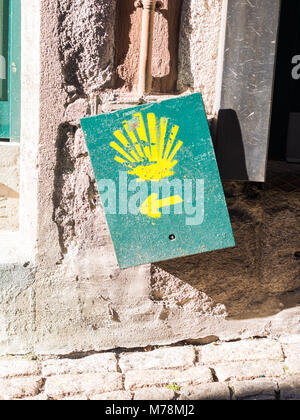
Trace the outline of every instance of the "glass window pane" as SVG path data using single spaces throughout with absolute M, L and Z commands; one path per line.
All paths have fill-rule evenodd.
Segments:
M 8 63 L 8 38 L 9 16 L 9 0 L 0 0 L 0 101 L 8 101 L 8 67 L 7 69 Z

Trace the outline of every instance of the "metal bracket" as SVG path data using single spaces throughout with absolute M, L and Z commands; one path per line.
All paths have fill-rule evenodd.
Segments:
M 155 10 L 159 10 L 163 8 L 163 2 L 158 0 L 157 0 L 155 6 Z M 135 1 L 135 7 L 138 8 L 144 8 L 143 0 L 139 0 Z

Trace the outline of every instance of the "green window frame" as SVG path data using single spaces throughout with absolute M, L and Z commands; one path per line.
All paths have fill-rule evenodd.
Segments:
M 0 141 L 6 140 L 18 142 L 20 139 L 20 119 L 21 105 L 20 101 L 21 93 L 21 0 L 0 0 Z

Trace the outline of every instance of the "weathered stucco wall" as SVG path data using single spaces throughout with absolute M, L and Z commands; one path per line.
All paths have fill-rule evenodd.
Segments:
M 291 194 L 288 190 L 283 194 L 272 187 L 266 195 L 256 190 L 249 190 L 238 184 L 228 185 L 227 192 L 237 244 L 236 249 L 181 259 L 154 265 L 122 270 L 118 268 L 104 215 L 100 205 L 92 171 L 78 119 L 90 112 L 95 92 L 100 92 L 100 110 L 107 109 L 107 103 L 117 97 L 114 92 L 115 28 L 115 1 L 101 0 L 41 0 L 40 76 L 38 85 L 33 88 L 39 92 L 39 135 L 33 135 L 32 148 L 38 152 L 38 162 L 31 160 L 38 186 L 36 211 L 37 239 L 32 238 L 36 252 L 35 259 L 21 266 L 8 266 L 0 268 L 0 353 L 21 353 L 64 354 L 122 347 L 136 347 L 158 344 L 166 344 L 187 340 L 206 343 L 218 337 L 225 340 L 254 336 L 285 335 L 287 330 L 299 333 L 300 313 L 296 306 L 298 294 L 287 294 L 299 287 L 299 263 L 294 257 L 293 250 L 297 244 L 291 224 L 299 226 L 299 211 L 293 212 L 299 202 L 297 188 Z M 203 89 L 208 109 L 213 105 L 214 97 L 217 49 L 221 1 L 190 2 L 185 0 L 180 40 L 181 54 L 179 83 L 183 90 L 190 86 L 196 89 Z M 36 13 L 28 7 L 24 21 L 29 42 L 30 25 L 39 30 Z M 182 48 L 188 42 L 191 47 L 190 62 L 186 61 L 189 55 Z M 197 51 L 197 41 L 201 43 L 199 49 L 209 61 L 199 58 Z M 34 7 L 35 0 L 27 0 L 27 6 Z M 282 205 L 275 204 L 284 194 Z M 34 141 L 39 141 L 38 147 L 34 148 Z M 35 17 L 30 24 L 31 12 Z
M 85 149 L 78 119 L 89 112 L 89 100 L 93 91 L 112 88 L 112 64 L 114 60 L 114 2 L 90 1 L 76 1 L 42 2 L 42 54 L 40 163 L 40 190 L 39 247 L 36 289 L 36 313 L 37 335 L 36 352 L 66 352 L 123 346 L 135 346 L 146 345 L 151 342 L 162 342 L 175 341 L 197 335 L 200 327 L 199 320 L 223 320 L 225 315 L 225 307 L 214 302 L 207 296 L 171 276 L 168 280 L 177 297 L 178 303 L 172 305 L 157 297 L 155 279 L 150 266 L 140 267 L 122 271 L 118 268 L 102 209 L 97 204 L 97 193 L 89 159 Z M 87 12 L 97 23 L 101 15 L 101 30 L 86 20 Z M 97 78 L 87 70 L 94 66 L 98 69 Z M 78 33 L 85 33 L 78 43 Z M 95 45 L 100 46 L 96 54 Z M 163 278 L 168 279 L 167 272 Z M 107 83 L 103 85 L 104 77 Z
M 183 91 L 188 89 L 192 91 L 199 91 L 202 93 L 206 108 L 207 114 L 213 115 L 216 95 L 217 66 L 220 38 L 223 4 L 226 0 L 183 0 L 182 8 L 178 71 L 178 90 Z

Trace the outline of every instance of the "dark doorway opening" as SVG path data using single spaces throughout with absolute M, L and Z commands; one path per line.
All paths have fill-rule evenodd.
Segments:
M 300 0 L 282 0 L 278 44 L 273 103 L 270 137 L 269 159 L 274 160 L 287 161 L 293 163 L 300 163 L 300 24 Z

